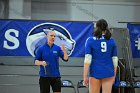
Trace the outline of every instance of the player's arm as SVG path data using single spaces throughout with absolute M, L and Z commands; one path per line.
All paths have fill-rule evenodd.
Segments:
M 117 71 L 118 61 L 118 57 L 117 56 L 113 56 L 112 59 L 114 67 L 115 75 Z
M 91 54 L 87 54 L 85 55 L 84 66 L 84 73 L 85 71 L 84 76 L 87 76 L 88 75 L 89 65 L 91 64 L 91 60 L 92 58 Z
M 91 42 L 92 38 L 88 38 L 86 41 L 85 46 L 85 54 L 84 67 L 83 75 L 84 85 L 87 86 L 88 86 L 89 79 L 88 81 L 89 78 L 88 76 L 89 68 L 89 67 L 91 63 L 92 58 L 91 51 L 91 47 L 92 43 Z
M 83 70 L 84 74 L 83 73 L 84 84 L 86 86 L 88 86 L 88 78 L 89 66 L 90 66 L 92 57 L 91 54 L 87 54 L 85 55 L 84 66 L 84 72 Z
M 114 40 L 114 45 L 112 55 L 112 59 L 114 67 L 115 75 L 116 75 L 118 63 L 117 51 L 117 47 L 115 43 L 115 42 Z

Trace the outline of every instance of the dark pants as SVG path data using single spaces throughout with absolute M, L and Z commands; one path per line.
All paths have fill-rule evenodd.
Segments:
M 61 92 L 61 81 L 60 77 L 40 77 L 39 81 L 40 87 L 40 93 L 50 93 L 50 85 L 52 88 L 53 92 Z

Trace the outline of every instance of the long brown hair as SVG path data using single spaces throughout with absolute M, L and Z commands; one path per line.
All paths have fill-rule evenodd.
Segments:
M 98 37 L 96 38 L 101 38 L 102 36 L 102 32 L 104 32 L 105 33 L 104 38 L 108 40 L 110 39 L 112 35 L 109 29 L 108 28 L 108 24 L 106 20 L 102 19 L 101 19 L 97 21 L 96 25 L 96 29 L 94 33 L 93 32 L 94 36 Z

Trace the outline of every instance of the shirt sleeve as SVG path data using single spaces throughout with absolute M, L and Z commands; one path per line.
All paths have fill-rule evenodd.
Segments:
M 91 54 L 91 38 L 89 38 L 86 40 L 85 47 L 85 54 Z
M 42 48 L 40 46 L 38 49 L 37 47 L 35 54 L 36 54 L 34 60 L 37 60 L 42 61 Z

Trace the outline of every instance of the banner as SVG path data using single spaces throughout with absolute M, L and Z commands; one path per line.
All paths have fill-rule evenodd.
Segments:
M 60 46 L 63 43 L 65 46 L 67 50 L 68 55 L 71 57 L 84 57 L 85 43 L 86 39 L 90 36 L 91 36 L 94 28 L 94 26 L 93 22 L 57 22 L 59 21 L 53 22 L 44 21 L 34 20 L 0 20 L 0 56 L 34 56 L 35 54 L 35 50 L 41 45 L 45 44 L 47 40 L 46 35 L 47 32 L 50 31 L 55 31 L 56 35 L 56 39 L 55 44 Z
M 131 43 L 132 55 L 134 58 L 140 58 L 140 24 L 127 24 L 127 28 L 129 29 L 130 39 Z

